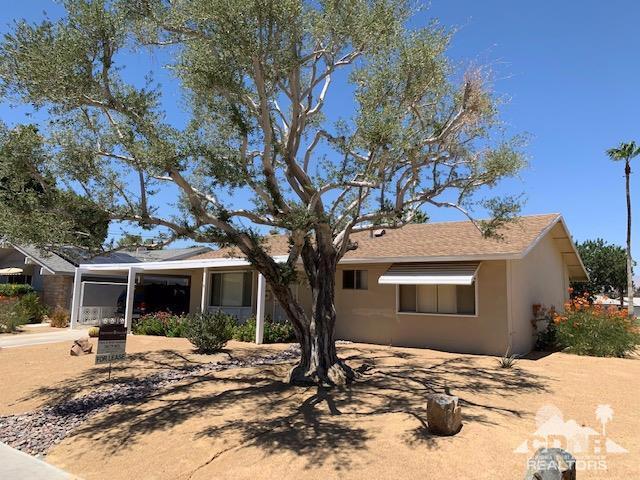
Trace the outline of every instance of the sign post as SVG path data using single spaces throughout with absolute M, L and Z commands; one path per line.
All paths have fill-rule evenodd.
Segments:
M 114 361 L 123 360 L 125 357 L 127 330 L 123 319 L 117 319 L 114 318 L 101 320 L 98 341 L 95 364 L 100 364 L 109 363 L 109 380 L 111 371 L 111 363 Z

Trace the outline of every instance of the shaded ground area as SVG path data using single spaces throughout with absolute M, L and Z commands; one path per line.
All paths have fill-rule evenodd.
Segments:
M 637 389 L 632 389 L 640 375 L 640 362 L 636 359 L 597 359 L 555 354 L 532 360 L 521 360 L 514 369 L 499 369 L 496 358 L 449 354 L 434 351 L 353 344 L 340 346 L 340 355 L 363 372 L 359 382 L 346 390 L 290 387 L 280 381 L 290 365 L 280 364 L 213 372 L 151 392 L 148 397 L 124 406 L 118 405 L 88 419 L 76 432 L 50 451 L 47 460 L 85 478 L 235 479 L 246 478 L 472 478 L 476 479 L 521 478 L 527 456 L 513 452 L 523 441 L 531 439 L 536 427 L 536 413 L 543 405 L 554 404 L 569 419 L 599 429 L 594 410 L 600 404 L 610 404 L 616 414 L 606 427 L 607 435 L 630 452 L 608 457 L 608 472 L 581 471 L 580 478 L 636 478 L 640 449 Z M 22 366 L 31 379 L 0 393 L 1 407 L 14 413 L 75 397 L 103 385 L 106 375 L 103 367 L 90 367 L 94 357 L 71 358 L 57 354 L 53 346 L 27 348 L 40 360 Z M 212 361 L 210 357 L 194 355 L 184 340 L 134 337 L 129 340 L 132 363 L 118 367 L 113 382 L 121 382 L 197 362 Z M 456 437 L 431 437 L 426 428 L 426 393 L 447 392 L 460 396 L 465 426 Z M 263 348 L 282 349 L 287 346 L 257 347 L 250 344 L 231 343 L 220 359 L 239 358 Z M 46 382 L 40 376 L 46 357 L 67 372 L 57 372 Z M 3 369 L 20 367 L 16 351 L 0 353 Z

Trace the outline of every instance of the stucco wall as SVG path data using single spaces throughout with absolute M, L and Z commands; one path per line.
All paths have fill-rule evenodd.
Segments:
M 556 228 L 562 228 L 557 224 L 522 260 L 510 260 L 509 271 L 510 280 L 512 327 L 512 353 L 527 353 L 535 346 L 535 335 L 531 322 L 533 315 L 532 308 L 533 304 L 541 304 L 547 307 L 553 306 L 560 311 L 568 296 L 569 279 L 567 269 L 561 253 L 553 238 L 557 232 Z
M 392 285 L 378 285 L 378 279 L 388 268 L 390 264 L 352 266 L 340 266 L 336 285 L 336 304 L 337 314 L 336 337 L 340 339 L 389 345 L 430 348 L 458 352 L 499 355 L 504 353 L 508 344 L 506 283 L 506 261 L 483 261 L 478 274 L 478 300 L 476 317 L 468 317 L 452 315 L 429 315 L 396 313 L 396 287 Z M 368 290 L 343 290 L 342 285 L 342 269 L 362 269 L 368 271 Z

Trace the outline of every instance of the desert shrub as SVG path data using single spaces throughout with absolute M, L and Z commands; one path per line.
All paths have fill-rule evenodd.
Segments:
M 235 318 L 220 311 L 213 313 L 200 313 L 187 316 L 187 337 L 198 350 L 203 353 L 213 353 L 221 350 L 232 337 L 235 325 Z
M 269 317 L 265 321 L 263 339 L 264 343 L 287 343 L 295 341 L 295 334 L 292 325 L 288 322 L 273 322 Z M 256 327 L 256 321 L 255 317 L 250 317 L 245 323 L 235 326 L 233 338 L 238 341 L 251 342 L 255 341 Z
M 15 307 L 17 300 L 5 297 L 0 299 L 0 333 L 10 333 L 16 331 L 18 327 L 24 323 L 23 319 L 17 314 Z
M 295 341 L 295 334 L 292 325 L 288 322 L 269 322 L 265 322 L 264 339 L 264 343 L 287 343 Z
M 626 310 L 619 310 L 614 306 L 590 305 L 587 292 L 583 296 L 573 299 L 565 305 L 564 313 L 555 315 L 554 319 L 557 343 L 561 348 L 565 348 L 570 352 L 581 355 L 623 357 L 634 350 L 640 342 L 640 328 L 637 320 L 628 318 Z
M 559 349 L 557 339 L 556 324 L 554 321 L 557 312 L 554 307 L 547 308 L 541 305 L 537 310 L 537 318 L 546 322 L 546 327 L 538 332 L 536 340 L 535 349 L 539 351 L 543 351 L 547 352 L 552 351 L 556 351 Z
M 168 312 L 154 312 L 133 320 L 132 328 L 133 334 L 146 335 L 164 336 L 171 337 L 186 337 L 187 322 L 185 317 L 172 314 Z
M 13 297 L 23 295 L 34 292 L 33 287 L 28 284 L 0 284 L 0 297 Z
M 545 329 L 539 332 L 537 336 L 535 348 L 536 350 L 545 352 L 554 351 L 558 349 L 557 333 L 556 323 L 554 321 L 550 321 L 547 325 Z
M 507 369 L 512 368 L 515 364 L 517 362 L 518 356 L 517 354 L 510 354 L 510 349 L 508 349 L 505 353 L 498 361 L 500 368 Z
M 233 339 L 238 341 L 247 342 L 255 342 L 256 322 L 255 317 L 249 317 L 244 323 L 235 325 L 233 329 Z
M 44 316 L 47 314 L 48 310 L 41 302 L 38 294 L 34 292 L 30 292 L 19 297 L 19 298 L 15 304 L 15 310 L 18 316 L 22 319 L 23 323 L 38 323 L 42 322 Z
M 99 332 L 100 330 L 98 326 L 93 326 L 89 328 L 88 332 L 88 336 L 94 338 L 99 336 Z
M 58 328 L 64 328 L 68 327 L 70 320 L 70 316 L 69 312 L 65 309 L 58 306 L 53 312 L 48 315 L 50 326 Z

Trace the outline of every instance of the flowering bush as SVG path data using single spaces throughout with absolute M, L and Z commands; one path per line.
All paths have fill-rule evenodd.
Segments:
M 157 312 L 148 314 L 134 320 L 132 326 L 133 334 L 146 335 L 165 336 L 170 337 L 186 337 L 187 322 L 185 317 L 176 315 L 169 312 Z
M 626 309 L 619 309 L 614 306 L 608 306 L 589 303 L 589 293 L 585 292 L 584 294 L 572 299 L 564 305 L 564 312 L 555 314 L 553 320 L 555 327 L 556 342 L 559 346 L 579 355 L 606 356 L 622 357 L 633 351 L 640 342 L 640 327 L 637 320 L 628 317 Z

